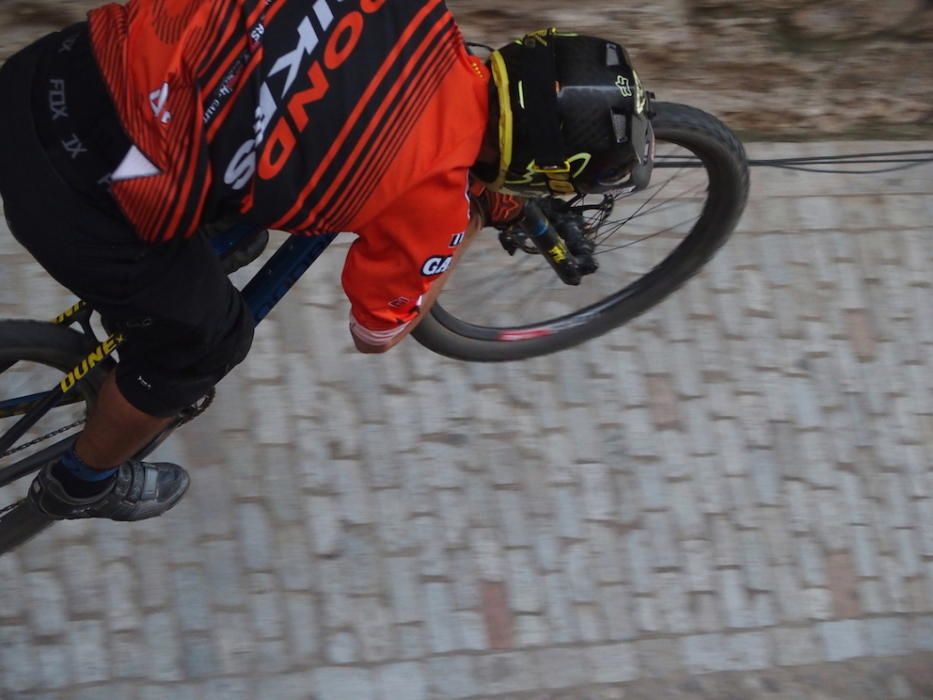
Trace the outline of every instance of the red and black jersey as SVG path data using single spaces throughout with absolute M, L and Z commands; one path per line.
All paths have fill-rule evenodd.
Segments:
M 451 13 L 442 0 L 131 0 L 126 6 L 108 5 L 89 14 L 94 51 L 123 124 L 136 149 L 114 175 L 112 193 L 144 239 L 155 242 L 193 234 L 203 219 L 235 210 L 263 226 L 304 234 L 350 231 L 360 235 L 349 256 L 343 280 L 359 323 L 380 333 L 411 319 L 419 296 L 443 269 L 468 222 L 468 170 L 477 157 L 488 117 L 488 75 L 482 63 L 468 54 Z

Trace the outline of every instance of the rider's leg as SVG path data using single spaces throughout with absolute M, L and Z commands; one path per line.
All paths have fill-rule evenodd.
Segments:
M 78 438 L 74 447 L 59 460 L 51 465 L 49 472 L 69 495 L 77 498 L 86 499 L 103 494 L 111 488 L 119 470 L 119 466 L 132 458 L 164 429 L 169 425 L 170 419 L 153 417 L 137 409 L 124 398 L 115 382 L 115 373 L 111 373 L 104 381 L 84 431 Z
M 73 453 L 45 468 L 35 480 L 30 497 L 44 513 L 57 518 L 98 517 L 131 521 L 161 515 L 178 503 L 188 486 L 188 475 L 176 465 L 142 463 L 131 458 L 182 409 L 196 402 L 246 356 L 252 340 L 253 321 L 239 294 L 217 270 L 217 257 L 206 257 L 204 241 L 178 242 L 175 259 L 167 262 L 165 269 L 155 263 L 163 253 L 173 258 L 168 249 L 153 249 L 148 262 L 161 270 L 150 278 L 156 289 L 146 288 L 126 295 L 134 304 L 128 318 L 114 312 L 108 316 L 128 338 L 120 347 L 118 368 L 105 381 L 93 411 Z M 116 466 L 115 473 L 103 472 Z
M 75 451 L 79 459 L 91 468 L 104 471 L 113 469 L 134 456 L 171 423 L 171 419 L 151 416 L 135 408 L 121 393 L 116 383 L 115 373 L 111 373 L 104 382 L 84 431 L 79 437 L 75 446 Z
M 245 357 L 252 339 L 253 321 L 242 299 L 203 236 L 153 245 L 143 244 L 104 188 L 106 178 L 85 178 L 95 155 L 107 162 L 108 145 L 92 140 L 102 132 L 118 143 L 121 129 L 107 104 L 107 90 L 74 73 L 94 61 L 85 45 L 83 60 L 78 61 L 78 46 L 65 35 L 53 35 L 5 62 L 0 72 L 0 192 L 12 234 L 54 278 L 105 316 L 107 327 L 126 336 L 118 351 L 119 363 L 78 450 L 43 468 L 30 489 L 30 499 L 49 516 L 59 518 L 99 517 L 120 520 L 136 520 L 160 515 L 175 505 L 188 487 L 188 476 L 180 466 L 124 460 L 101 492 L 69 491 L 70 478 L 55 476 L 66 473 L 79 481 L 94 483 L 99 467 L 111 468 L 163 422 L 203 397 L 220 379 Z M 84 140 L 85 149 L 73 164 L 71 155 L 59 153 L 61 142 L 48 132 L 42 141 L 36 130 L 49 129 L 48 91 L 52 69 L 65 71 L 67 118 L 83 124 L 92 118 L 99 127 Z M 63 40 L 70 46 L 66 64 L 43 68 L 49 75 L 36 76 L 41 56 L 58 56 Z M 85 106 L 85 119 L 77 120 L 81 100 L 93 92 L 103 103 Z M 126 141 L 120 148 L 121 159 L 129 147 Z

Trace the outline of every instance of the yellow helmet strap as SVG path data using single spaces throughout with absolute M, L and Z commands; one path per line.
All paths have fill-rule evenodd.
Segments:
M 498 190 L 502 188 L 505 183 L 507 175 L 512 163 L 513 154 L 514 122 L 511 103 L 509 76 L 505 61 L 500 51 L 493 51 L 490 60 L 493 76 L 497 89 L 499 104 L 499 114 L 498 137 L 500 154 L 499 159 L 499 166 L 496 181 L 490 185 L 491 189 Z
M 493 53 L 490 59 L 500 105 L 499 130 L 500 155 L 498 177 L 491 187 L 502 189 L 512 178 L 526 176 L 530 167 L 541 187 L 546 183 L 552 192 L 572 192 L 570 165 L 567 160 L 558 99 L 559 85 L 554 37 L 556 29 L 529 35 Z

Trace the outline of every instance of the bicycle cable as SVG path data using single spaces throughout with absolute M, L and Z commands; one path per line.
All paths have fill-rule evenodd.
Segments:
M 849 174 L 856 175 L 879 174 L 901 171 L 933 163 L 933 149 L 835 155 L 794 157 L 768 159 L 749 159 L 749 167 L 768 167 L 778 169 L 825 174 Z M 702 167 L 702 163 L 697 157 L 673 156 L 663 156 L 658 156 L 657 164 L 661 167 Z M 820 166 L 853 166 L 848 169 Z M 874 167 L 866 169 L 866 167 L 879 165 L 891 167 Z
M 48 440 L 59 435 L 69 431 L 85 423 L 86 419 L 82 418 L 73 423 L 46 434 L 22 445 L 17 446 L 3 453 L 0 453 L 0 459 L 16 454 Z
M 839 155 L 807 156 L 764 159 L 749 159 L 748 163 L 750 167 L 769 168 L 825 174 L 866 175 L 901 171 L 933 163 L 933 150 L 906 150 L 869 153 L 859 153 Z M 668 155 L 658 154 L 655 161 L 655 168 L 692 168 L 705 167 L 700 158 L 690 155 Z M 672 229 L 668 229 L 613 248 L 598 251 L 594 254 L 602 254 L 623 248 L 664 233 Z M 615 229 L 601 239 L 603 243 L 639 213 L 643 207 L 653 200 L 657 193 L 636 211 L 634 215 L 625 221 L 617 223 Z M 823 167 L 820 166 L 852 166 L 848 169 Z M 891 166 L 878 168 L 878 165 Z M 597 228 L 603 227 L 601 222 Z
M 769 167 L 799 171 L 832 174 L 876 174 L 900 171 L 922 166 L 933 162 L 933 150 L 910 150 L 872 153 L 861 153 L 842 155 L 750 160 L 749 164 L 754 167 Z M 892 167 L 866 169 L 845 169 L 816 167 L 816 166 L 866 166 L 889 165 Z

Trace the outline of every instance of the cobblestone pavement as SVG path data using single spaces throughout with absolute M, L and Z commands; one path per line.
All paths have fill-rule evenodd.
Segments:
M 888 699 L 933 697 L 933 316 L 932 167 L 892 174 L 860 177 L 756 171 L 749 213 L 734 240 L 704 274 L 663 306 L 624 329 L 555 357 L 506 366 L 466 365 L 438 358 L 411 342 L 383 358 L 354 355 L 345 326 L 347 307 L 338 285 L 339 250 L 317 267 L 260 331 L 250 360 L 222 384 L 219 403 L 162 451 L 194 471 L 192 492 L 168 518 L 135 525 L 63 524 L 0 563 L 0 697 L 37 699 L 451 700 L 455 699 L 596 700 L 646 698 Z M 5 232 L 0 238 L 0 316 L 51 317 L 68 299 L 20 253 Z M 933 144 L 757 145 L 755 156 L 933 146 Z

